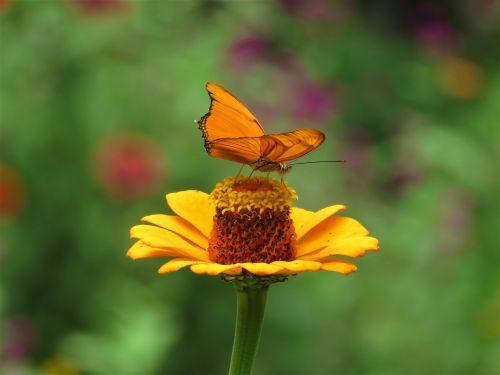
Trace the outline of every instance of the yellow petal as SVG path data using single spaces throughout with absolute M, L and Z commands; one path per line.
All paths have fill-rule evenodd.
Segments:
M 175 258 L 166 263 L 162 266 L 159 268 L 158 273 L 163 274 L 165 274 L 177 271 L 182 268 L 195 264 L 199 262 L 191 259 L 181 258 Z
M 364 255 L 366 251 L 379 249 L 379 244 L 377 239 L 372 237 L 352 237 L 334 241 L 326 247 L 318 251 L 302 255 L 299 259 L 316 260 L 321 259 L 333 255 L 342 255 L 356 258 Z
M 293 274 L 310 271 L 314 272 L 321 268 L 321 262 L 302 260 L 295 260 L 293 261 L 277 261 L 270 263 L 273 265 L 277 265 L 283 267 L 287 272 L 288 270 L 287 274 Z
M 213 218 L 215 214 L 215 207 L 208 202 L 209 195 L 203 192 L 191 190 L 172 193 L 166 195 L 167 202 L 170 207 L 176 214 L 189 222 L 208 238 L 209 238 L 213 223 Z
M 253 274 L 258 275 L 266 275 L 277 274 L 281 273 L 282 270 L 283 272 L 283 267 L 277 265 L 265 263 L 240 263 L 241 267 Z
M 347 261 L 338 259 L 334 259 L 330 260 L 326 260 L 321 262 L 322 264 L 321 269 L 327 271 L 342 273 L 342 274 L 346 275 L 356 271 L 357 267 L 353 264 Z
M 304 236 L 307 232 L 327 218 L 342 210 L 347 208 L 343 205 L 334 205 L 322 209 L 313 213 L 311 215 L 302 213 L 304 219 L 307 219 L 300 225 L 296 225 L 295 228 L 297 235 L 298 240 Z
M 147 245 L 141 241 L 137 241 L 127 252 L 127 256 L 135 260 L 138 259 L 154 257 L 165 257 L 172 256 L 176 255 L 175 252 L 165 249 L 160 249 L 151 247 Z
M 131 237 L 139 239 L 144 243 L 153 248 L 161 248 L 174 251 L 176 255 L 182 256 L 188 258 L 205 261 L 208 260 L 208 255 L 207 251 L 191 244 L 172 232 L 165 229 L 150 225 L 137 225 L 131 228 L 130 233 Z
M 150 215 L 142 218 L 142 220 L 159 226 L 166 229 L 174 232 L 186 240 L 194 243 L 198 246 L 207 250 L 208 246 L 208 238 L 202 234 L 202 233 L 186 220 L 180 217 L 160 214 L 155 215 Z
M 236 275 L 241 273 L 241 267 L 237 264 L 226 265 L 214 263 L 200 263 L 190 266 L 193 273 L 199 274 L 218 275 L 222 273 L 228 273 L 226 274 Z
M 341 239 L 348 237 L 356 237 L 368 235 L 368 231 L 357 221 L 351 218 L 345 217 L 329 217 L 307 232 L 298 242 L 298 249 L 297 256 L 301 256 L 323 248 Z
M 314 214 L 314 212 L 310 211 L 300 208 L 296 207 L 292 207 L 291 209 L 291 213 L 290 215 L 294 225 L 295 229 L 302 227 L 304 223 L 308 221 Z

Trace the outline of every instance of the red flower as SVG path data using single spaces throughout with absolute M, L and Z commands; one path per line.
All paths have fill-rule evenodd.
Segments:
M 76 5 L 79 9 L 85 13 L 91 14 L 95 14 L 110 13 L 122 11 L 128 8 L 128 3 L 124 0 L 75 0 Z
M 0 14 L 5 12 L 11 5 L 12 4 L 12 0 L 0 0 Z
M 0 218 L 7 218 L 17 216 L 22 209 L 25 203 L 25 198 L 24 189 L 19 175 L 12 169 L 4 165 L 0 165 Z
M 140 135 L 117 135 L 104 140 L 99 146 L 96 152 L 95 159 L 95 170 L 97 178 L 100 184 L 110 195 L 121 200 L 128 200 L 140 198 L 156 190 L 164 180 L 164 160 L 157 146 L 152 140 Z

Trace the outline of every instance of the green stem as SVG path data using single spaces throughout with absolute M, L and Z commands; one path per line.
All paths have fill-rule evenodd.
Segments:
M 235 282 L 235 286 L 237 298 L 237 311 L 235 332 L 229 372 L 229 375 L 249 375 L 251 372 L 257 349 L 263 320 L 267 294 L 268 285 L 256 285 L 248 286 L 243 283 Z

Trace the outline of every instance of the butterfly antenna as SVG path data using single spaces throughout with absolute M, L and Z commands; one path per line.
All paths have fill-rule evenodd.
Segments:
M 319 161 L 313 161 L 303 162 L 291 163 L 290 165 L 310 164 L 321 163 L 341 163 L 348 162 L 345 160 L 323 160 Z

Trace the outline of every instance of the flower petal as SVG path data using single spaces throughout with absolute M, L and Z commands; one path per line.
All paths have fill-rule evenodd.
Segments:
M 369 250 L 379 250 L 379 244 L 377 239 L 373 237 L 364 237 L 351 237 L 334 241 L 326 247 L 318 251 L 302 255 L 299 259 L 318 260 L 333 255 L 343 255 L 355 258 L 362 256 Z
M 136 238 L 141 240 L 150 247 L 167 249 L 176 252 L 173 254 L 185 257 L 204 261 L 208 260 L 208 252 L 205 250 L 191 244 L 183 239 L 173 232 L 169 231 L 165 229 L 150 225 L 137 225 L 131 228 L 130 233 L 131 238 Z
M 161 214 L 157 214 L 155 215 L 150 215 L 142 218 L 142 221 L 145 221 L 154 224 L 171 231 L 177 234 L 187 241 L 194 242 L 198 246 L 202 248 L 207 249 L 208 245 L 208 238 L 204 235 L 190 223 L 181 217 Z
M 370 232 L 357 221 L 347 217 L 329 217 L 307 232 L 298 242 L 298 247 L 297 256 L 301 256 L 326 247 L 340 239 L 356 236 L 354 237 L 365 236 Z
M 322 267 L 320 262 L 303 260 L 295 260 L 293 261 L 277 261 L 270 263 L 273 265 L 278 265 L 282 267 L 287 271 L 287 274 L 294 274 L 311 271 L 313 272 L 318 270 Z
M 166 199 L 169 206 L 175 213 L 190 223 L 200 231 L 205 237 L 209 238 L 213 223 L 213 218 L 215 214 L 215 207 L 208 202 L 209 195 L 203 192 L 191 190 L 167 194 Z
M 148 245 L 141 241 L 138 241 L 128 250 L 126 255 L 134 260 L 138 259 L 154 257 L 164 257 L 173 256 L 177 254 L 172 251 L 165 249 L 154 248 Z
M 310 211 L 300 208 L 296 207 L 292 207 L 290 216 L 293 221 L 295 229 L 296 229 L 303 226 L 314 214 L 314 212 Z
M 240 264 L 234 264 L 226 265 L 214 263 L 200 263 L 190 266 L 193 273 L 200 274 L 217 275 L 223 273 L 234 275 L 240 274 L 242 270 Z
M 321 269 L 327 271 L 342 273 L 342 274 L 347 275 L 351 273 L 356 271 L 357 269 L 356 265 L 353 264 L 347 261 L 339 259 L 333 259 L 329 260 L 325 260 L 321 262 L 322 264 Z
M 176 258 L 169 261 L 163 265 L 159 268 L 158 273 L 163 274 L 165 274 L 177 271 L 182 268 L 198 263 L 199 261 L 183 258 Z
M 265 263 L 240 263 L 241 267 L 253 274 L 258 275 L 266 275 L 277 274 L 281 273 L 282 270 L 283 272 L 283 267 L 277 265 Z
M 313 213 L 311 215 L 301 212 L 302 218 L 306 220 L 300 225 L 295 225 L 295 229 L 297 234 L 297 240 L 301 239 L 307 232 L 327 218 L 342 210 L 346 209 L 346 206 L 342 205 L 334 205 L 322 209 Z

